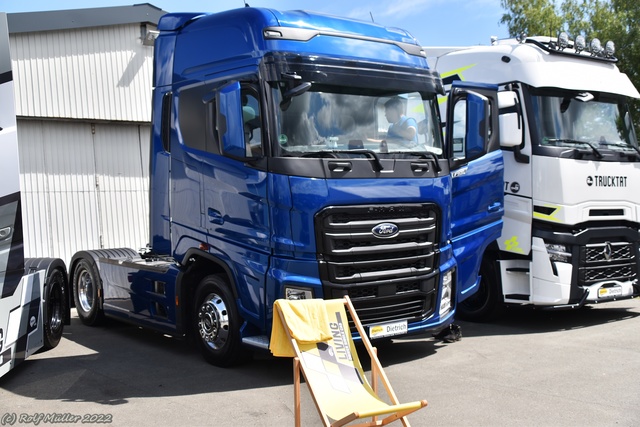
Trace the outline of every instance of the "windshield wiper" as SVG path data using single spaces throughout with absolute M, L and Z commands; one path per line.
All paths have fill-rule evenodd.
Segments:
M 586 145 L 590 147 L 597 158 L 603 158 L 602 154 L 596 147 L 593 143 L 586 141 L 581 141 L 572 139 L 564 138 L 548 138 L 547 141 L 550 142 L 555 142 L 566 143 L 576 145 L 582 145 L 582 144 Z
M 434 168 L 437 172 L 441 172 L 442 168 L 439 164 L 439 160 L 435 153 L 433 153 L 429 151 L 413 151 L 409 152 L 391 152 L 390 154 L 396 153 L 403 154 L 411 155 L 422 158 L 430 160 L 434 163 Z
M 619 148 L 634 151 L 630 155 L 634 157 L 637 155 L 640 156 L 640 149 L 636 146 L 632 144 L 628 144 L 623 142 L 611 142 L 601 141 L 598 145 L 605 146 L 611 146 Z

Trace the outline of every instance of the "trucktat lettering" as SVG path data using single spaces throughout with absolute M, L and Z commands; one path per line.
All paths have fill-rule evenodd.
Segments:
M 587 177 L 587 186 L 604 187 L 627 187 L 627 176 L 604 176 L 595 175 Z

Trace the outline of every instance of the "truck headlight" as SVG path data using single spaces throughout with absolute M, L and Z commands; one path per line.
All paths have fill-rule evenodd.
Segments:
M 572 256 L 568 249 L 566 245 L 558 244 L 545 244 L 546 249 L 549 255 L 551 261 L 562 262 L 568 263 L 571 262 L 571 258 Z
M 285 287 L 284 290 L 285 298 L 289 300 L 294 300 L 313 299 L 313 292 L 311 289 L 301 288 L 289 287 Z
M 442 281 L 441 304 L 440 302 L 439 314 L 441 317 L 448 313 L 452 309 L 453 295 L 453 277 L 452 270 L 448 270 L 443 276 Z

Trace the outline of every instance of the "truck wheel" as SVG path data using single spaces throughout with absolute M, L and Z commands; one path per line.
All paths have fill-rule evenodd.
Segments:
M 58 269 L 54 269 L 47 279 L 45 295 L 46 299 L 47 315 L 44 321 L 44 350 L 48 350 L 57 346 L 61 339 L 63 333 L 65 316 L 67 309 L 67 284 L 63 272 Z
M 478 291 L 458 305 L 457 313 L 461 319 L 480 322 L 493 320 L 501 315 L 504 309 L 504 301 L 500 282 L 500 278 L 497 273 L 496 262 L 494 259 L 490 258 L 482 261 L 480 272 L 481 278 Z
M 200 351 L 207 362 L 220 367 L 226 367 L 236 364 L 246 358 L 247 352 L 243 347 L 241 342 L 240 329 L 244 321 L 238 314 L 234 299 L 227 284 L 220 276 L 210 275 L 203 279 L 196 290 L 193 321 L 195 335 Z
M 99 324 L 103 318 L 103 314 L 100 308 L 99 293 L 99 289 L 100 277 L 94 263 L 86 259 L 81 259 L 78 263 L 73 275 L 73 286 L 74 300 L 78 316 L 83 324 L 91 326 Z

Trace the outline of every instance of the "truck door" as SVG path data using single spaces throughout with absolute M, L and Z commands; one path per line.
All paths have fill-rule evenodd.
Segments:
M 237 292 L 243 317 L 264 320 L 264 282 L 270 261 L 270 246 L 271 232 L 268 195 L 268 174 L 255 165 L 262 159 L 262 116 L 259 92 L 255 84 L 232 82 L 217 90 L 216 109 L 216 126 L 222 156 L 211 156 L 203 166 L 202 203 L 211 244 L 232 259 L 232 265 L 236 268 Z
M 497 86 L 454 82 L 450 91 L 447 106 L 447 139 L 452 179 L 452 198 L 451 223 L 453 252 L 458 264 L 457 296 L 459 303 L 471 295 L 478 289 L 479 283 L 478 275 L 483 254 L 487 246 L 500 236 L 504 211 L 503 176 L 504 165 L 498 137 Z

